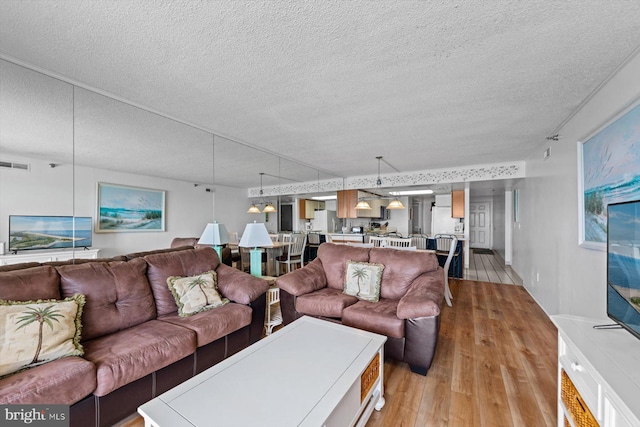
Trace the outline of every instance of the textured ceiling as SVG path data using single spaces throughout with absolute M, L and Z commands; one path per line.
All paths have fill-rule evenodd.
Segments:
M 376 170 L 375 156 L 381 155 L 398 170 L 407 171 L 526 159 L 635 49 L 640 39 L 640 2 L 629 0 L 531 1 L 515 2 L 511 0 L 473 1 L 284 1 L 262 2 L 220 1 L 36 1 L 4 0 L 0 3 L 0 54 L 31 65 L 234 140 L 268 151 L 260 152 L 222 140 L 219 159 L 225 161 L 215 176 L 235 174 L 237 185 L 258 186 L 254 157 L 268 164 L 267 174 L 294 173 L 293 159 L 337 176 L 371 175 Z M 79 157 L 104 162 L 104 149 L 126 155 L 118 165 L 158 169 L 150 174 L 165 173 L 180 161 L 181 178 L 197 182 L 210 180 L 193 165 L 211 165 L 210 136 L 198 129 L 184 130 L 181 123 L 160 124 L 161 118 L 75 90 L 77 126 L 85 126 L 75 137 L 87 142 Z M 16 151 L 21 143 L 18 137 L 0 142 L 6 152 Z M 155 161 L 145 165 L 132 161 L 147 153 Z M 60 125 L 55 136 L 64 139 L 70 130 Z M 67 104 L 55 110 L 57 115 L 69 113 Z M 393 171 L 384 164 L 382 173 Z

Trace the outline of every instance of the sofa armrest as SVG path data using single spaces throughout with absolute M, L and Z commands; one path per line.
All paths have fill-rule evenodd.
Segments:
M 253 276 L 221 263 L 216 269 L 218 277 L 218 288 L 224 296 L 235 302 L 243 304 L 249 304 L 265 293 L 269 287 L 269 283 L 265 280 Z
M 439 266 L 436 271 L 425 273 L 416 278 L 407 292 L 399 301 L 397 309 L 397 316 L 401 319 L 414 319 L 423 317 L 438 316 L 440 313 L 440 309 L 444 296 L 444 270 Z
M 320 259 L 316 258 L 315 260 L 301 268 L 293 271 L 277 278 L 276 283 L 277 287 L 284 290 L 293 296 L 298 296 L 312 292 L 323 288 L 327 286 L 327 279 Z

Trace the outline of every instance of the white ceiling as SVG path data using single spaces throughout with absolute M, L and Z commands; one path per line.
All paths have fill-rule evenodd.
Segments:
M 427 1 L 254 1 L 57 0 L 43 1 L 3 0 L 0 4 L 0 56 L 42 69 L 75 83 L 107 93 L 200 128 L 187 130 L 181 123 L 157 124 L 160 119 L 80 90 L 75 91 L 77 126 L 86 125 L 84 132 L 76 131 L 78 158 L 96 166 L 105 166 L 105 145 L 110 152 L 127 153 L 120 161 L 108 160 L 111 167 L 140 168 L 140 155 L 152 156 L 148 172 L 198 182 L 209 182 L 212 148 L 195 149 L 209 144 L 209 131 L 250 146 L 242 147 L 223 139 L 216 147 L 216 182 L 255 187 L 260 183 L 254 158 L 267 165 L 264 171 L 301 179 L 332 174 L 338 176 L 370 175 L 376 172 L 378 154 L 401 172 L 526 159 L 638 46 L 640 38 L 640 2 L 631 0 Z M 5 153 L 54 150 L 52 138 L 28 149 L 26 139 L 6 130 L 0 147 Z M 61 125 L 60 139 L 68 135 L 68 129 Z M 30 130 L 46 124 L 29 122 Z M 394 171 L 383 163 L 382 174 Z M 312 167 L 294 167 L 293 160 Z M 49 127 L 38 131 L 51 136 Z

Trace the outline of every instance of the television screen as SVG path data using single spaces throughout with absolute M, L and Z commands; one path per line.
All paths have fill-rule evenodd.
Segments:
M 80 247 L 90 247 L 92 243 L 92 217 L 54 216 L 26 216 L 10 215 L 9 220 L 9 247 L 10 251 Z
M 635 335 L 640 339 L 640 200 L 630 202 L 608 204 L 607 247 L 607 315 Z

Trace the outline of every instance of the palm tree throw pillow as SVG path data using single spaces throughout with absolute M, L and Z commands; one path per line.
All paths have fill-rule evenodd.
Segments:
M 382 273 L 384 269 L 384 264 L 362 262 L 348 261 L 347 264 L 344 291 L 345 294 L 355 296 L 361 300 L 375 302 L 379 301 Z
M 185 317 L 226 304 L 230 301 L 226 298 L 222 298 L 218 291 L 217 282 L 217 273 L 212 270 L 196 276 L 185 277 L 177 276 L 172 276 L 167 279 L 168 286 L 173 295 L 178 306 L 178 311 L 180 316 Z
M 80 356 L 84 354 L 80 341 L 82 309 L 85 303 L 85 295 L 76 295 L 62 300 L 50 300 L 28 301 L 24 302 L 0 300 L 0 377 L 28 368 L 68 356 Z

